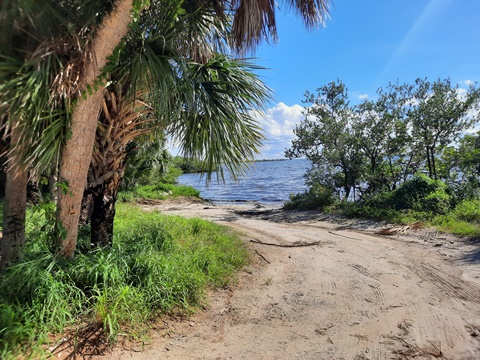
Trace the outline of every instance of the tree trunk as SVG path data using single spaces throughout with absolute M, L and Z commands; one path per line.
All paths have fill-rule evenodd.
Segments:
M 9 161 L 6 171 L 6 185 L 3 212 L 3 234 L 1 240 L 1 260 L 0 265 L 3 270 L 11 262 L 18 258 L 20 249 L 23 247 L 25 240 L 25 228 L 26 206 L 27 191 L 28 171 L 21 166 L 20 160 L 21 148 L 14 148 L 9 155 Z M 13 127 L 11 133 L 11 144 L 17 144 L 19 135 L 19 128 Z
M 111 246 L 113 242 L 113 233 L 115 212 L 115 208 L 118 192 L 119 185 L 121 178 L 120 173 L 116 173 L 118 176 L 112 177 L 110 181 L 102 186 L 98 186 L 93 194 L 93 210 L 91 218 L 91 245 L 100 247 Z M 121 174 L 124 174 L 122 169 Z
M 92 198 L 93 210 L 91 214 L 91 245 L 104 247 L 112 245 L 115 208 L 119 186 L 125 171 L 128 144 L 136 138 L 150 131 L 149 127 L 144 127 L 151 112 L 150 108 L 145 106 L 142 101 L 132 101 L 126 97 L 124 92 L 128 87 L 119 86 L 111 89 L 109 93 L 105 96 L 98 128 L 96 135 L 95 147 L 91 161 L 88 184 L 88 193 Z
M 57 220 L 66 231 L 60 239 L 60 254 L 65 257 L 73 258 L 76 245 L 78 230 L 78 224 L 82 198 L 86 183 L 95 137 L 97 122 L 103 98 L 103 85 L 86 99 L 80 98 L 73 112 L 71 126 L 71 138 L 67 140 L 63 148 L 60 165 L 59 181 L 68 183 L 68 190 L 65 194 L 60 187 L 58 194 L 58 209 Z M 107 62 L 107 57 L 111 55 L 115 48 L 128 31 L 128 26 L 131 20 L 130 12 L 133 8 L 131 0 L 117 0 L 115 3 L 116 9 L 104 19 L 93 41 L 93 47 L 94 59 L 88 62 L 84 76 L 86 86 L 92 86 L 99 74 L 100 70 Z
M 431 156 L 432 167 L 433 175 L 433 179 L 436 180 L 437 180 L 437 174 L 435 160 L 434 150 L 433 145 L 430 150 Z
M 432 178 L 433 178 L 432 175 L 432 167 L 430 157 L 430 151 L 429 146 L 426 146 L 427 163 L 429 172 L 429 177 Z

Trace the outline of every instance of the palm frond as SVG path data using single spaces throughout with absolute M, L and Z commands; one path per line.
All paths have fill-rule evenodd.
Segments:
M 290 7 L 295 9 L 298 14 L 303 18 L 305 25 L 309 28 L 325 24 L 325 20 L 329 17 L 329 0 L 289 0 L 288 2 Z
M 234 14 L 233 27 L 235 48 L 242 53 L 249 49 L 254 50 L 262 40 L 267 40 L 271 39 L 274 43 L 277 39 L 276 12 L 277 4 L 275 0 L 236 0 L 231 2 L 231 10 Z M 287 0 L 287 5 L 295 10 L 303 19 L 307 27 L 313 27 L 324 24 L 325 19 L 329 16 L 329 0 Z
M 251 65 L 243 61 L 233 60 L 223 55 L 218 55 L 206 64 L 191 63 L 188 78 L 194 82 L 195 88 L 193 93 L 184 98 L 183 109 L 172 120 L 168 132 L 180 146 L 184 155 L 188 158 L 204 160 L 206 165 L 207 181 L 218 164 L 223 164 L 228 171 L 235 177 L 243 173 L 245 168 L 258 152 L 263 136 L 260 126 L 252 116 L 250 111 L 263 109 L 270 96 L 270 89 L 253 74 Z M 223 180 L 224 176 L 223 167 L 217 174 L 217 180 Z
M 58 153 L 62 142 L 68 134 L 68 124 L 71 105 L 79 95 L 79 90 L 82 86 L 81 81 L 86 59 L 90 57 L 90 39 L 93 28 L 100 18 L 112 6 L 93 0 L 68 0 L 59 2 L 54 0 L 37 1 L 33 0 L 4 0 L 0 6 L 0 44 L 8 44 L 2 48 L 0 59 L 0 91 L 2 102 L 8 103 L 5 109 L 11 119 L 16 121 L 22 130 L 22 134 L 16 146 L 22 147 L 22 159 L 25 164 L 41 168 L 49 165 L 51 161 Z
M 277 33 L 275 16 L 276 4 L 275 0 L 239 0 L 235 13 L 233 23 L 233 28 L 235 44 L 238 49 L 254 49 L 262 40 L 272 38 L 274 42 L 277 40 Z

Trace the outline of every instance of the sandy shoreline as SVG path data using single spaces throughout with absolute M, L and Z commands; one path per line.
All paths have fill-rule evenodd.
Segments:
M 252 251 L 254 263 L 239 274 L 237 286 L 211 293 L 208 307 L 189 319 L 171 319 L 159 324 L 151 334 L 151 341 L 142 349 L 141 344 L 119 346 L 104 359 L 385 359 L 480 359 L 480 246 L 449 235 L 441 234 L 431 229 L 424 229 L 393 236 L 381 236 L 375 234 L 384 224 L 325 216 L 317 212 L 287 212 L 254 204 L 215 204 L 192 201 L 182 201 L 141 206 L 146 209 L 156 209 L 168 214 L 203 218 L 229 226 L 240 232 Z

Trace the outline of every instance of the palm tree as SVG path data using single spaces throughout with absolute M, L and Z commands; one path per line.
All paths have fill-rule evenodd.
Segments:
M 151 130 L 150 123 L 156 120 L 153 115 L 152 107 L 139 98 L 133 104 L 125 99 L 121 88 L 119 86 L 111 88 L 104 98 L 102 111 L 100 117 L 95 139 L 95 145 L 91 161 L 87 187 L 87 193 L 92 195 L 92 201 L 93 211 L 91 215 L 91 244 L 105 246 L 112 244 L 113 230 L 113 222 L 115 214 L 115 205 L 120 184 L 123 177 L 126 165 L 126 160 L 129 150 L 129 144 L 133 141 Z
M 50 35 L 39 39 L 38 44 L 44 44 L 48 41 L 64 39 L 62 43 L 71 46 L 79 44 L 81 61 L 73 62 L 62 58 L 56 71 L 49 72 L 69 81 L 56 81 L 67 86 L 55 88 L 65 94 L 70 91 L 74 100 L 74 109 L 69 121 L 68 136 L 62 147 L 59 180 L 69 185 L 66 193 L 59 192 L 58 207 L 58 227 L 63 227 L 65 236 L 61 242 L 61 254 L 66 257 L 73 257 L 76 244 L 80 206 L 95 138 L 98 117 L 102 107 L 107 73 L 105 65 L 115 63 L 115 56 L 108 62 L 110 56 L 123 47 L 128 40 L 129 26 L 132 21 L 132 17 L 138 20 L 145 14 L 151 14 L 152 18 L 159 15 L 163 1 L 152 2 L 148 1 L 134 2 L 130 0 L 117 0 L 113 2 L 114 8 L 110 9 L 112 2 L 84 1 L 74 0 L 58 2 L 53 0 L 46 0 L 41 3 L 27 0 L 16 1 L 4 0 L 1 9 L 8 9 L 11 13 L 15 5 L 22 10 L 18 13 L 28 19 L 41 19 L 29 34 L 37 34 L 39 29 L 56 29 Z M 234 47 L 239 53 L 255 48 L 264 36 L 276 41 L 275 2 L 271 0 L 191 0 L 184 3 L 190 6 L 209 5 L 215 9 L 215 16 L 228 19 L 233 14 Z M 26 130 L 30 124 L 36 129 L 47 124 L 46 129 L 51 130 L 54 126 L 65 130 L 65 127 L 51 125 L 52 122 L 58 125 L 63 117 L 47 110 L 51 109 L 60 112 L 72 104 L 67 97 L 60 98 L 66 101 L 65 108 L 52 106 L 52 96 L 45 105 L 36 102 L 37 115 L 44 111 L 40 117 L 22 115 L 22 122 L 33 120 L 23 126 L 22 140 L 35 139 L 32 132 Z M 305 20 L 306 26 L 313 26 L 321 23 L 327 14 L 327 0 L 290 0 L 285 3 L 295 9 Z M 54 131 L 49 131 L 50 136 L 45 137 L 41 131 L 37 134 L 42 140 L 28 152 L 30 163 L 36 164 L 52 155 L 52 141 L 60 138 L 51 136 Z M 33 51 L 29 53 L 32 60 L 45 65 L 45 57 L 51 59 L 51 53 L 41 53 Z M 16 16 L 6 16 L 3 11 L 0 20 L 13 28 L 11 20 L 16 21 Z M 23 92 L 36 99 L 39 92 Z M 37 121 L 42 116 L 50 118 L 50 122 Z M 43 88 L 50 94 L 53 86 Z M 137 50 L 142 51 L 142 43 L 138 43 Z M 57 22 L 57 28 L 49 24 Z M 19 33 L 25 33 L 23 28 Z
M 17 258 L 20 250 L 23 246 L 25 241 L 25 225 L 26 211 L 27 189 L 28 171 L 22 166 L 21 153 L 21 148 L 12 146 L 8 156 L 8 162 L 6 165 L 6 178 L 5 195 L 3 207 L 3 215 L 4 217 L 2 229 L 1 248 L 1 269 L 5 268 L 9 263 Z M 10 131 L 9 139 L 11 144 L 17 143 L 21 133 L 19 130 L 18 121 Z
M 95 23 L 96 14 L 101 12 L 91 0 L 81 3 L 65 2 L 61 5 L 54 0 L 38 1 L 20 0 L 16 1 L 4 0 L 0 8 L 0 95 L 2 99 L 2 119 L 9 119 L 2 124 L 10 131 L 4 131 L 4 139 L 10 142 L 12 148 L 8 153 L 6 195 L 4 203 L 4 214 L 3 235 L 1 240 L 2 254 L 2 267 L 17 257 L 19 249 L 24 241 L 24 226 L 26 203 L 26 183 L 29 166 L 46 166 L 60 147 L 62 137 L 65 133 L 65 111 L 76 90 L 75 80 L 83 65 L 83 60 L 90 52 L 79 48 L 82 42 L 78 34 L 82 34 L 83 41 L 88 38 L 81 26 L 72 27 L 73 19 L 83 24 Z M 40 137 L 43 147 L 38 147 Z M 71 59 L 68 65 L 65 58 Z
M 113 85 L 109 86 L 101 112 L 89 177 L 88 194 L 93 196 L 93 208 L 91 230 L 92 244 L 110 245 L 112 241 L 115 206 L 119 185 L 124 173 L 130 143 L 146 133 L 167 131 L 182 144 L 188 157 L 206 158 L 207 172 L 211 172 L 220 163 L 226 164 L 232 172 L 238 172 L 243 161 L 251 159 L 262 137 L 258 127 L 249 114 L 249 110 L 261 108 L 269 96 L 269 90 L 251 71 L 253 65 L 218 54 L 218 50 L 226 50 L 230 27 L 224 19 L 213 17 L 213 8 L 205 6 L 184 9 L 184 2 L 169 2 L 153 19 L 150 11 L 143 14 L 140 27 L 132 29 L 130 35 L 131 39 L 143 39 L 143 52 L 136 50 L 137 41 L 128 41 L 125 47 L 119 51 L 117 64 L 109 76 Z M 174 22 L 172 14 L 181 14 Z M 193 41 L 197 42 L 195 47 L 190 47 Z M 142 72 L 134 71 L 141 68 Z
M 71 138 L 67 141 L 63 150 L 60 168 L 60 179 L 68 182 L 70 191 L 68 195 L 59 194 L 59 212 L 58 219 L 66 230 L 66 236 L 63 241 L 61 254 L 67 257 L 73 257 L 78 229 L 78 222 L 81 200 L 86 180 L 96 126 L 96 121 L 101 108 L 103 89 L 102 86 L 85 100 L 79 101 L 72 116 Z M 236 1 L 201 1 L 201 3 L 210 3 L 215 5 L 218 16 L 227 16 L 226 13 L 233 13 L 234 46 L 237 50 L 244 51 L 254 48 L 266 33 L 276 40 L 275 9 L 275 2 L 270 0 L 238 0 Z M 121 38 L 127 34 L 130 21 L 130 11 L 134 10 L 131 1 L 123 0 L 115 1 L 116 8 L 112 15 L 105 18 L 99 31 L 94 38 L 94 45 L 96 60 L 90 62 L 85 75 L 86 83 L 92 85 L 96 77 L 115 47 L 121 44 Z M 306 26 L 312 26 L 321 23 L 327 14 L 327 0 L 293 0 L 286 2 L 298 11 L 305 20 Z M 147 11 L 155 12 L 155 3 L 150 7 Z M 199 2 L 190 1 L 194 4 Z

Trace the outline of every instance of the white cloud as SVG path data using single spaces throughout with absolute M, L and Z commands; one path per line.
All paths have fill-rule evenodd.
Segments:
M 259 159 L 277 159 L 284 158 L 284 150 L 291 147 L 291 141 L 295 136 L 293 132 L 294 128 L 306 117 L 302 114 L 305 108 L 300 105 L 295 105 L 289 106 L 281 102 L 263 112 L 255 111 L 251 114 L 258 122 L 264 132 L 265 138 L 260 149 L 261 154 L 256 157 Z M 173 156 L 182 155 L 178 144 L 169 139 L 167 145 L 167 149 Z
M 471 80 L 467 80 L 469 79 L 462 81 L 459 83 L 464 84 L 467 86 L 470 86 L 475 84 L 475 82 Z
M 252 115 L 257 119 L 265 133 L 266 139 L 263 144 L 259 158 L 270 159 L 283 158 L 285 149 L 290 147 L 291 141 L 295 136 L 293 132 L 295 126 L 301 122 L 304 118 L 303 112 L 304 108 L 297 104 L 289 106 L 281 102 L 263 112 L 265 113 L 256 112 Z
M 363 100 L 368 98 L 369 97 L 368 94 L 359 94 L 358 97 L 358 99 Z

